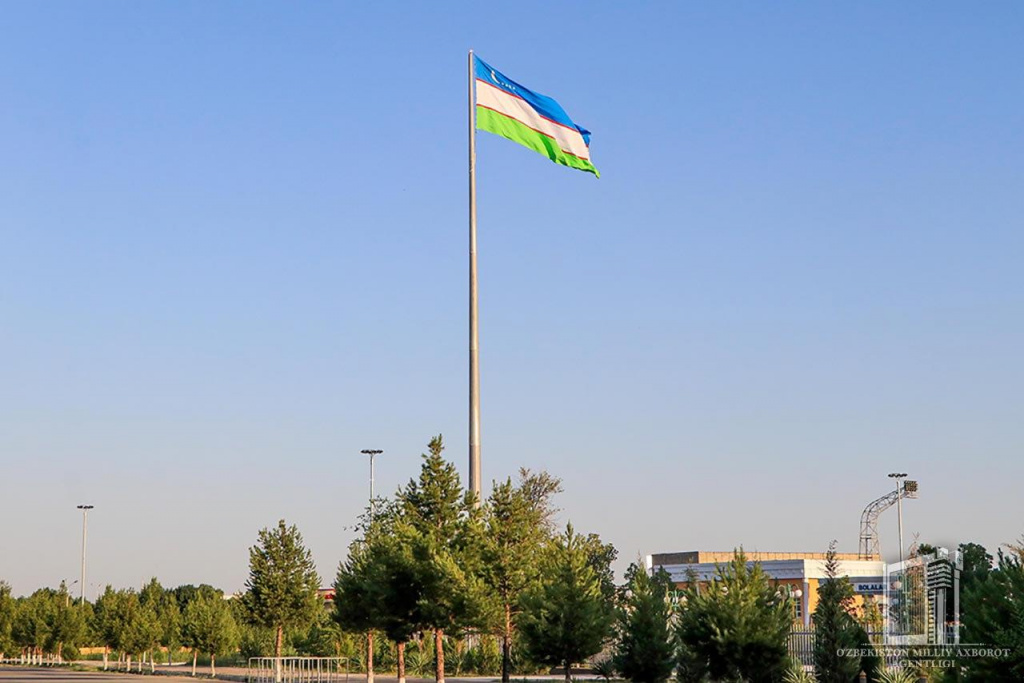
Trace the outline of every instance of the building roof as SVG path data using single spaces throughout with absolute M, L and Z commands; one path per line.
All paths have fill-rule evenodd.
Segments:
M 732 561 L 736 551 L 684 551 L 679 552 L 654 554 L 650 556 L 652 566 L 712 563 L 726 563 Z M 743 551 L 748 562 L 762 562 L 782 560 L 826 560 L 826 553 L 818 552 L 773 552 Z M 836 559 L 840 561 L 855 561 L 864 559 L 857 553 L 836 553 Z

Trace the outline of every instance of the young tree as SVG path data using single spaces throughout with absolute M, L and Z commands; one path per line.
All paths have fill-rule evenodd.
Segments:
M 400 683 L 405 679 L 405 645 L 420 627 L 418 607 L 421 594 L 419 579 L 409 543 L 411 531 L 401 520 L 399 507 L 379 499 L 375 510 L 367 513 L 360 524 L 364 535 L 351 544 L 347 559 L 340 564 L 336 579 L 333 618 L 342 630 L 367 633 L 367 680 L 373 680 L 373 631 L 381 630 L 396 643 L 398 676 Z
M 66 583 L 62 581 L 58 590 L 50 599 L 52 603 L 49 613 L 52 620 L 49 628 L 50 634 L 49 638 L 56 652 L 58 661 L 62 661 L 65 644 L 76 646 L 85 634 L 86 626 L 84 615 L 84 607 L 73 602 L 67 588 Z
M 103 658 L 103 670 L 107 670 L 109 653 L 114 646 L 115 639 L 113 622 L 114 618 L 115 603 L 118 598 L 111 585 L 107 585 L 104 592 L 97 598 L 92 617 L 92 631 L 97 639 L 104 647 Z
M 132 656 L 140 651 L 140 644 L 144 639 L 145 632 L 144 618 L 138 594 L 132 589 L 116 591 L 113 595 L 107 617 L 109 621 L 109 646 L 124 656 L 126 663 L 126 670 L 130 671 Z
M 311 553 L 303 544 L 302 536 L 295 525 L 288 527 L 282 519 L 275 529 L 264 529 L 259 532 L 258 543 L 250 549 L 250 569 L 243 600 L 252 622 L 275 630 L 275 658 L 281 658 L 284 628 L 311 620 L 322 607 L 318 592 L 320 580 Z
M 122 602 L 123 616 L 122 627 L 119 637 L 121 649 L 128 655 L 127 669 L 130 670 L 132 654 L 137 655 L 138 669 L 140 673 L 147 653 L 151 653 L 158 641 L 160 631 L 154 606 L 150 603 L 143 604 L 139 594 L 132 590 L 127 592 Z M 155 668 L 151 661 L 151 670 Z
M 373 630 L 378 627 L 384 616 L 384 612 L 379 602 L 380 592 L 379 576 L 375 562 L 378 558 L 375 552 L 372 532 L 367 532 L 363 538 L 355 540 L 350 546 L 347 559 L 340 564 L 334 586 L 335 594 L 333 617 L 342 629 L 353 632 L 366 634 L 366 683 L 374 683 L 374 649 Z
M 185 611 L 183 633 L 188 644 L 193 650 L 192 676 L 195 676 L 197 654 L 201 651 L 210 655 L 211 676 L 216 677 L 216 656 L 229 652 L 238 642 L 238 630 L 229 605 L 223 598 L 210 597 L 203 595 L 191 601 Z
M 12 652 L 14 647 L 14 642 L 12 637 L 12 633 L 15 616 L 16 604 L 12 594 L 11 586 L 4 581 L 0 581 L 0 659 L 3 659 L 7 654 Z
M 140 590 L 140 604 L 147 613 L 147 617 L 153 622 L 153 637 L 150 647 L 154 648 L 162 643 L 166 627 L 164 619 L 166 614 L 164 606 L 167 600 L 165 591 L 156 577 L 152 577 L 150 581 Z M 155 670 L 155 663 L 152 648 L 148 652 L 151 672 Z M 171 651 L 168 647 L 168 656 Z
M 487 619 L 487 602 L 484 588 L 479 578 L 482 527 L 474 495 L 463 490 L 455 466 L 442 458 L 443 438 L 439 435 L 428 444 L 429 454 L 424 455 L 419 480 L 412 480 L 398 493 L 396 502 L 414 562 L 420 595 L 417 604 L 417 612 L 422 628 L 433 629 L 435 646 L 435 678 L 439 683 L 444 681 L 445 671 L 443 638 L 446 631 L 450 633 L 464 627 L 485 624 Z
M 818 584 L 818 601 L 812 616 L 815 629 L 814 651 L 815 675 L 818 683 L 851 683 L 861 669 L 861 658 L 847 656 L 845 652 L 859 647 L 862 640 L 860 627 L 854 617 L 854 592 L 848 578 L 840 574 L 840 566 L 836 550 L 836 541 L 832 541 L 827 552 L 824 569 L 825 579 Z
M 702 585 L 695 575 L 691 576 L 684 594 L 685 607 L 680 611 L 676 632 L 680 648 L 679 669 L 682 678 L 722 680 L 740 679 L 752 683 L 766 683 L 778 681 L 789 667 L 787 643 L 794 611 L 790 598 L 778 592 L 758 563 L 748 566 L 746 557 L 740 549 L 728 564 L 718 567 L 712 581 Z
M 539 566 L 537 560 L 545 543 L 551 539 L 554 509 L 550 499 L 561 490 L 560 480 L 544 472 L 535 474 L 521 468 L 518 483 L 513 485 L 511 478 L 495 485 L 484 509 L 483 582 L 500 603 L 498 611 L 500 621 L 497 629 L 502 639 L 502 682 L 510 681 L 512 637 L 520 614 L 519 603 L 521 595 L 539 580 Z
M 160 627 L 159 644 L 166 648 L 168 664 L 172 664 L 172 653 L 180 649 L 181 645 L 181 622 L 182 616 L 178 607 L 177 602 L 168 591 L 163 597 L 157 609 L 158 622 Z
M 520 632 L 525 646 L 531 657 L 541 663 L 565 667 L 565 681 L 571 680 L 571 667 L 598 653 L 609 636 L 614 617 L 613 602 L 606 597 L 602 589 L 602 571 L 596 570 L 592 563 L 594 556 L 584 539 L 577 535 L 570 524 L 565 533 L 557 539 L 542 561 L 542 578 L 540 583 L 526 592 L 522 600 L 523 611 L 520 622 Z
M 42 656 L 50 642 L 54 604 L 52 598 L 53 589 L 39 589 L 27 598 L 20 601 L 18 605 L 13 626 L 12 634 L 16 644 L 36 657 Z
M 612 661 L 614 669 L 628 680 L 643 683 L 659 683 L 668 679 L 671 675 L 675 666 L 675 649 L 670 622 L 672 614 L 670 595 L 673 585 L 667 573 L 661 569 L 652 578 L 640 561 L 630 566 L 626 574 L 627 585 L 617 614 L 618 638 Z

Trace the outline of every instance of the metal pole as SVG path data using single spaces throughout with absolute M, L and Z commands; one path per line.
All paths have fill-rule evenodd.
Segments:
M 77 508 L 83 511 L 82 551 L 81 556 L 81 566 L 80 589 L 81 602 L 84 606 L 85 601 L 86 581 L 86 558 L 87 536 L 87 519 L 88 511 L 94 507 L 93 505 L 78 505 Z
M 476 178 L 475 119 L 474 85 L 475 81 L 475 59 L 472 49 L 468 54 L 468 109 L 469 173 L 469 219 L 470 295 L 469 307 L 470 329 L 470 379 L 469 470 L 469 487 L 476 496 L 479 504 L 481 492 L 480 451 L 480 400 L 477 266 Z
M 375 474 L 374 463 L 375 457 L 384 452 L 380 449 L 363 449 L 361 453 L 368 455 L 370 459 L 370 478 L 369 482 L 370 486 L 370 501 L 371 513 L 374 512 L 375 506 Z
M 897 497 L 898 517 L 898 524 L 899 550 L 900 562 L 904 562 L 904 546 L 903 531 L 902 510 L 903 486 L 901 478 L 897 478 L 897 483 L 898 499 Z

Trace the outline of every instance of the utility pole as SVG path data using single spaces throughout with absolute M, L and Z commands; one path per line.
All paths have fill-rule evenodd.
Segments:
M 83 516 L 82 546 L 81 561 L 80 591 L 81 599 L 81 604 L 85 605 L 86 575 L 86 556 L 87 534 L 87 521 L 88 511 L 95 507 L 92 505 L 83 505 L 77 505 L 77 509 L 82 510 Z

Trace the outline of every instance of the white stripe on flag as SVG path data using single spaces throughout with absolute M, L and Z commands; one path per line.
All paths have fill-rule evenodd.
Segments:
M 554 139 L 562 150 L 585 160 L 589 160 L 589 150 L 582 136 L 578 131 L 551 121 L 543 117 L 525 101 L 479 79 L 476 82 L 476 104 L 491 109 L 515 119 L 535 130 Z

